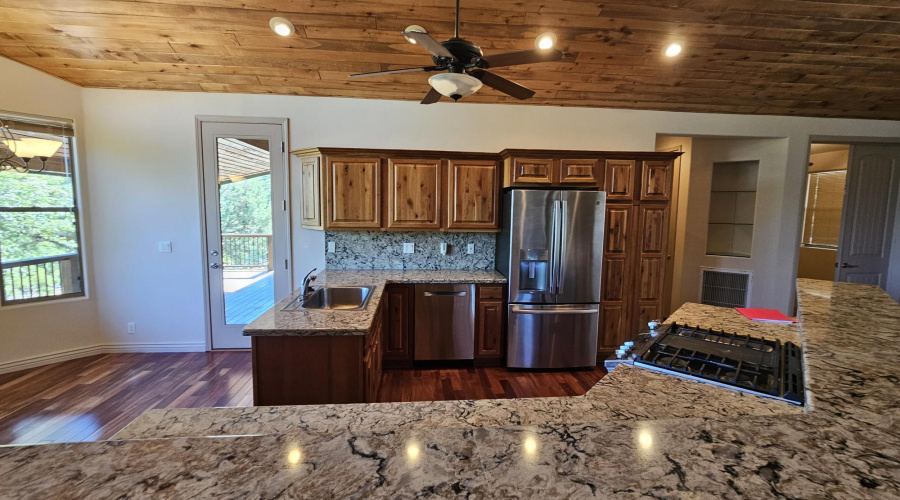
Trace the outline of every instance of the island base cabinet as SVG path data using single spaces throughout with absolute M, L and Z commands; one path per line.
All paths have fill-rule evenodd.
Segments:
M 380 385 L 382 365 L 382 308 L 378 309 L 373 325 L 367 335 L 337 336 L 252 336 L 252 361 L 254 406 L 360 403 L 376 401 Z

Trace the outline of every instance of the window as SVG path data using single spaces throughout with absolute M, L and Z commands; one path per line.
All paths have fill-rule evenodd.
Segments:
M 846 174 L 846 170 L 838 170 L 808 173 L 808 190 L 802 243 L 807 246 L 834 248 L 838 248 Z
M 0 230 L 0 268 L 2 275 L 0 282 L 0 304 L 6 305 L 57 299 L 84 295 L 78 209 L 76 198 L 72 123 L 64 121 L 56 121 L 0 114 Z
M 717 255 L 739 257 L 751 257 L 751 252 L 756 202 L 759 161 L 713 163 L 711 194 L 709 210 L 707 245 L 706 255 Z

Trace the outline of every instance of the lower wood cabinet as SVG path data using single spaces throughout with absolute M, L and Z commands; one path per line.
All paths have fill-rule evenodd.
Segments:
M 486 285 L 478 285 L 477 290 L 477 297 L 475 317 L 475 363 L 481 365 L 504 365 L 505 345 L 505 324 L 506 308 L 504 300 L 505 290 L 504 286 Z
M 413 341 L 412 330 L 414 322 L 413 310 L 414 285 L 402 284 L 389 284 L 385 288 L 381 299 L 384 305 L 383 335 L 382 336 L 384 365 L 391 367 L 407 367 L 412 365 Z
M 339 336 L 252 336 L 252 359 L 254 402 L 255 406 L 375 402 L 380 384 L 382 364 L 382 329 L 384 308 L 382 303 L 378 308 L 368 335 Z

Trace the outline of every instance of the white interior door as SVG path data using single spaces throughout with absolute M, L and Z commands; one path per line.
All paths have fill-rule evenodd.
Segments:
M 900 147 L 881 145 L 852 145 L 851 149 L 835 279 L 844 282 L 871 284 L 887 289 L 895 218 L 898 207 L 898 190 L 900 186 Z
M 284 143 L 285 133 L 284 124 L 201 121 L 202 172 L 206 238 L 206 254 L 204 260 L 208 283 L 208 306 L 212 349 L 249 348 L 249 338 L 242 335 L 242 328 L 291 292 L 289 252 L 289 225 L 287 209 L 287 169 Z

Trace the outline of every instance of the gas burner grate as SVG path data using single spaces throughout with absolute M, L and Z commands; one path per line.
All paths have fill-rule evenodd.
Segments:
M 684 325 L 670 324 L 655 341 L 635 358 L 634 363 L 651 368 L 705 381 L 799 404 L 803 403 L 802 359 L 800 348 L 789 342 L 783 344 L 779 341 Z

